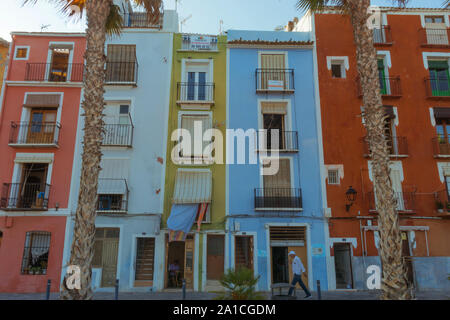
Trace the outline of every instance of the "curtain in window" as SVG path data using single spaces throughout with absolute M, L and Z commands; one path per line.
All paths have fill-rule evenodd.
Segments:
M 291 195 L 290 160 L 288 159 L 278 159 L 279 167 L 279 171 L 274 175 L 266 175 L 263 177 L 264 191 L 264 197 L 270 197 L 277 196 L 290 197 Z M 275 158 L 271 161 L 277 161 Z
M 211 124 L 210 117 L 206 115 L 183 115 L 181 122 L 181 128 L 189 131 L 190 135 L 191 146 L 191 150 L 183 150 L 182 156 L 188 156 L 202 157 L 206 146 L 212 142 L 208 141 L 203 141 L 203 135 L 206 130 L 211 129 L 212 125 Z M 195 136 L 194 134 L 195 124 L 200 125 L 202 129 L 201 136 Z M 196 140 L 199 146 L 201 146 L 201 150 L 196 150 L 195 145 Z
M 108 45 L 107 50 L 106 77 L 106 82 L 135 82 L 136 56 L 136 45 Z
M 268 89 L 269 84 L 269 80 L 274 80 L 283 81 L 284 88 L 290 88 L 286 83 L 285 70 L 285 54 L 261 54 L 261 66 L 262 70 L 261 77 L 261 89 Z

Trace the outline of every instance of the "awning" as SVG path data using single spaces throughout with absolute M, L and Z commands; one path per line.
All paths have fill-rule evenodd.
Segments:
M 205 203 L 211 203 L 212 176 L 211 171 L 207 170 L 192 170 L 178 169 L 176 176 L 173 199 L 173 204 L 196 204 Z
M 59 107 L 61 95 L 59 94 L 28 94 L 25 102 L 24 107 Z
M 14 162 L 17 163 L 52 163 L 54 158 L 53 154 L 47 153 L 17 153 Z
M 286 114 L 287 112 L 287 106 L 286 102 L 262 102 L 261 105 L 261 111 L 264 115 L 264 113 L 277 114 Z
M 435 118 L 439 119 L 446 118 L 450 118 L 450 108 L 433 108 L 433 111 Z
M 184 205 L 173 204 L 172 206 L 170 215 L 167 221 L 167 225 L 169 230 L 174 231 L 184 236 L 175 240 L 184 241 L 184 239 L 187 234 L 191 229 L 194 223 L 196 216 L 198 212 L 199 206 L 198 204 L 182 204 Z M 174 236 L 172 241 L 178 237 Z
M 108 194 L 125 195 L 129 192 L 127 192 L 127 187 L 126 180 L 124 179 L 105 179 L 99 178 L 98 180 L 98 184 L 97 193 L 100 194 Z

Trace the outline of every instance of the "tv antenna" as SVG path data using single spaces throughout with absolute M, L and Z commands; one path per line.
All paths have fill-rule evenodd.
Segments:
M 41 27 L 41 32 L 42 32 L 46 29 L 51 26 L 50 24 L 44 25 L 45 24 L 41 24 L 40 29 Z
M 180 32 L 182 32 L 183 26 L 186 22 L 188 20 L 192 17 L 192 14 L 191 14 L 185 18 L 181 20 L 180 25 Z
M 219 22 L 219 34 L 222 35 L 223 33 L 223 22 L 222 18 Z

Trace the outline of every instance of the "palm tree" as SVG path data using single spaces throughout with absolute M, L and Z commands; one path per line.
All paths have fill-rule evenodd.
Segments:
M 380 255 L 382 266 L 382 299 L 411 299 L 412 297 L 407 284 L 405 267 L 402 258 L 402 243 L 398 215 L 396 211 L 396 202 L 390 178 L 389 155 L 387 140 L 384 133 L 384 122 L 386 117 L 383 113 L 378 71 L 377 70 L 377 55 L 373 43 L 372 32 L 367 25 L 369 14 L 368 9 L 370 5 L 370 0 L 297 0 L 297 10 L 309 10 L 313 12 L 319 12 L 331 5 L 342 13 L 349 15 L 353 29 L 354 39 L 356 50 L 357 69 L 361 82 L 363 97 L 364 115 L 367 138 L 372 155 L 372 168 L 374 180 L 374 185 L 377 195 L 377 209 L 379 214 L 378 223 L 380 235 Z M 405 6 L 408 0 L 395 0 L 399 6 Z
M 100 164 L 102 154 L 101 147 L 104 124 L 103 119 L 104 101 L 103 97 L 104 89 L 105 71 L 104 67 L 106 60 L 104 52 L 107 34 L 119 35 L 123 25 L 123 19 L 120 13 L 120 7 L 114 4 L 113 0 L 43 0 L 55 3 L 62 13 L 72 18 L 79 19 L 85 12 L 87 17 L 86 41 L 87 45 L 85 56 L 86 62 L 84 84 L 84 94 L 82 106 L 85 120 L 83 144 L 82 164 L 78 202 L 75 218 L 74 232 L 69 265 L 80 266 L 81 289 L 69 289 L 64 280 L 61 299 L 85 300 L 92 299 L 91 279 L 94 250 L 95 221 L 96 215 L 98 177 L 101 169 Z M 162 0 L 131 0 L 136 6 L 145 8 L 149 23 L 157 22 L 161 13 Z M 22 0 L 26 3 L 35 3 L 39 0 Z

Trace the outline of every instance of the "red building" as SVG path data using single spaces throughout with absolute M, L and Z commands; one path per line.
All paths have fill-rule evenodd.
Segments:
M 397 198 L 397 211 L 400 217 L 403 245 L 403 254 L 408 270 L 409 284 L 419 289 L 450 289 L 450 283 L 447 279 L 450 265 L 450 183 L 450 92 L 449 64 L 450 60 L 449 29 L 449 10 L 433 9 L 417 9 L 377 8 L 373 7 L 374 39 L 378 57 L 378 64 L 383 101 L 388 118 L 385 127 L 390 142 L 391 162 L 391 179 Z M 357 77 L 355 46 L 350 18 L 330 9 L 322 14 L 307 15 L 299 21 L 290 22 L 291 31 L 312 31 L 316 42 L 317 64 L 320 98 L 327 200 L 332 213 L 328 215 L 330 230 L 329 249 L 332 257 L 329 269 L 330 289 L 366 289 L 367 267 L 371 265 L 381 265 L 378 253 L 377 213 L 371 168 L 371 154 L 364 139 L 365 131 L 363 124 L 361 91 Z M 350 186 L 357 192 L 356 200 L 349 208 L 346 193 Z
M 59 291 L 66 224 L 69 214 L 69 195 L 78 118 L 79 116 L 84 64 L 85 40 L 84 34 L 32 33 L 19 33 L 12 33 L 12 42 L 10 46 L 10 59 L 5 78 L 0 113 L 0 288 L 0 292 L 42 292 L 46 290 L 47 280 L 52 280 L 52 291 Z

